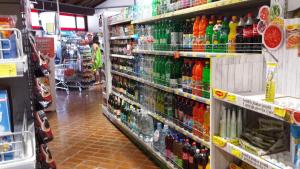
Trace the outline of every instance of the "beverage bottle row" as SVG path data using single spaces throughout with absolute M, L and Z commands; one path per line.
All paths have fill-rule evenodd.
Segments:
M 171 12 L 178 10 L 187 8 L 204 4 L 216 1 L 218 0 L 152 0 L 152 16 L 154 16 L 166 13 Z
M 163 125 L 158 122 L 156 126 L 156 129 L 153 136 L 153 145 L 154 149 L 163 155 L 168 161 L 172 161 L 174 163 L 179 167 L 185 169 L 205 169 L 210 167 L 209 160 L 209 150 L 206 148 L 189 139 L 184 137 L 182 134 L 175 131 L 168 127 L 168 125 Z
M 159 90 L 149 86 L 145 85 L 140 85 L 140 94 L 139 101 L 143 106 L 149 110 L 158 114 L 166 118 L 187 130 L 194 133 L 195 135 L 208 141 L 210 133 L 209 134 L 210 128 L 210 108 L 209 106 L 180 96 L 176 96 L 173 94 Z
M 125 73 L 130 75 L 134 75 L 134 61 L 130 59 L 117 58 L 113 57 L 111 58 L 112 70 L 113 70 Z
M 219 133 L 220 131 L 220 136 L 224 138 L 234 139 L 236 138 L 240 138 L 242 131 L 243 126 L 242 125 L 243 113 L 242 109 L 237 109 L 234 107 L 226 107 L 223 105 L 221 110 L 220 128 Z
M 118 92 L 123 94 L 131 98 L 131 99 L 138 100 L 139 94 L 139 87 L 137 82 L 133 80 L 128 79 L 120 76 L 113 75 L 112 78 L 112 85 L 117 91 Z
M 175 100 L 175 112 L 174 116 L 175 120 L 174 121 L 179 125 L 193 133 L 200 138 L 207 140 L 205 141 L 209 141 L 209 137 L 210 133 L 209 134 L 210 128 L 210 106 L 205 104 L 196 102 L 192 100 L 179 96 L 177 96 Z
M 135 133 L 143 140 L 147 143 L 148 143 L 152 144 L 153 138 L 154 129 L 153 118 L 151 117 L 146 113 L 139 108 L 113 95 L 110 95 L 108 100 L 109 106 L 114 110 L 111 112 L 118 112 L 117 117 L 120 118 L 121 122 L 125 124 L 128 127 Z
M 134 45 L 134 41 L 132 40 L 112 40 L 110 44 L 111 45 L 110 50 L 111 48 L 111 53 L 113 54 L 128 55 L 132 55 L 132 50 Z
M 262 44 L 262 36 L 258 33 L 257 28 L 258 19 L 253 18 L 253 13 L 249 13 L 244 17 L 233 16 L 230 18 L 220 16 L 216 18 L 213 14 L 209 18 L 205 15 L 200 16 L 183 20 L 165 20 L 159 21 L 152 25 L 143 26 L 139 25 L 137 31 L 149 38 L 142 38 L 145 39 L 152 39 L 137 45 L 138 47 L 147 50 L 157 50 L 168 51 L 177 50 L 201 52 L 232 53 L 261 53 Z M 151 31 L 140 31 L 147 27 Z
M 186 92 L 199 96 L 206 98 L 210 98 L 210 64 L 208 60 L 204 59 L 199 59 L 195 60 L 189 59 L 184 59 L 184 61 L 183 65 L 181 69 L 182 75 L 182 88 L 184 92 Z

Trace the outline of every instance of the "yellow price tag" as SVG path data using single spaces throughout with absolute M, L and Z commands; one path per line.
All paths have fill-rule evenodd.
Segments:
M 197 53 L 196 52 L 192 52 L 192 57 L 196 57 L 197 55 Z
M 236 96 L 231 94 L 228 94 L 226 98 L 227 100 L 228 101 L 234 103 L 236 103 Z
M 12 63 L 8 63 L 6 64 L 0 64 L 0 77 L 7 77 L 16 76 L 17 74 L 17 69 L 16 64 Z
M 231 154 L 241 159 L 242 157 L 242 153 L 238 150 L 234 148 L 231 149 Z
M 274 114 L 280 117 L 284 118 L 286 114 L 286 110 L 278 107 L 275 107 L 274 110 Z
M 183 94 L 184 97 L 188 97 L 188 94 L 186 93 Z
M 213 144 L 214 144 L 220 147 L 225 147 L 227 142 L 224 138 L 217 136 L 213 136 L 213 140 L 212 138 Z

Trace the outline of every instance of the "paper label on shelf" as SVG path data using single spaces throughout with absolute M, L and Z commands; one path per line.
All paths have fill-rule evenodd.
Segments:
M 228 94 L 226 98 L 226 100 L 232 103 L 236 103 L 236 96 L 232 94 Z
M 242 156 L 242 160 L 246 162 L 256 168 L 265 169 L 273 169 L 273 167 L 271 167 L 271 166 L 266 163 L 268 162 L 264 162 L 263 159 L 255 158 L 251 155 L 251 157 L 249 154 L 243 153 Z
M 213 136 L 213 141 L 212 139 L 214 145 L 215 144 L 217 146 L 221 147 L 225 147 L 227 142 L 224 138 L 217 136 Z
M 226 91 L 221 90 L 217 89 L 213 89 L 213 95 L 215 98 L 224 99 L 226 97 L 227 93 Z
M 273 115 L 273 111 L 272 106 L 267 104 L 263 104 L 260 102 L 255 101 L 251 99 L 244 98 L 243 101 L 243 106 L 248 109 L 258 112 L 260 112 L 264 114 L 271 115 Z
M 0 64 L 0 77 L 7 77 L 16 76 L 17 74 L 17 68 L 15 63 L 9 63 L 5 64 Z
M 234 148 L 231 149 L 231 154 L 235 156 L 240 159 L 242 158 L 242 152 Z
M 278 107 L 275 107 L 274 110 L 274 114 L 280 117 L 284 118 L 286 114 L 286 110 Z

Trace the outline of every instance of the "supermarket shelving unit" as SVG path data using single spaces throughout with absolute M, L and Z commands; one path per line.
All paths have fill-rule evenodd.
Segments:
M 142 78 L 116 71 L 111 70 L 110 67 L 106 70 L 110 77 L 108 84 L 109 92 L 125 100 L 130 103 L 139 107 L 144 107 L 130 97 L 111 89 L 111 74 L 122 76 L 167 92 L 182 96 L 211 106 L 210 113 L 210 134 L 210 142 L 206 142 L 160 115 L 143 108 L 147 113 L 155 119 L 169 125 L 179 132 L 210 148 L 211 159 L 210 163 L 212 169 L 225 169 L 233 161 L 239 159 L 259 169 L 289 169 L 293 168 L 292 162 L 279 160 L 273 157 L 285 157 L 290 156 L 290 152 L 286 151 L 272 155 L 259 156 L 249 152 L 239 146 L 217 136 L 218 135 L 221 107 L 222 104 L 235 105 L 255 112 L 263 115 L 267 118 L 275 119 L 283 121 L 289 124 L 294 124 L 292 117 L 294 112 L 300 112 L 299 107 L 287 103 L 292 102 L 300 105 L 300 88 L 296 89 L 300 84 L 300 80 L 298 76 L 300 71 L 299 65 L 300 60 L 294 57 L 297 56 L 296 50 L 287 51 L 284 44 L 279 50 L 271 52 L 279 61 L 279 71 L 276 79 L 277 89 L 275 102 L 271 103 L 264 101 L 266 61 L 273 61 L 269 52 L 263 50 L 262 54 L 248 53 L 209 53 L 201 52 L 169 51 L 145 50 L 134 49 L 132 53 L 139 54 L 172 56 L 177 52 L 181 57 L 194 58 L 206 58 L 210 59 L 211 67 L 211 99 L 207 99 L 184 92 L 180 89 L 176 89 L 157 84 Z M 131 24 L 147 24 L 166 19 L 171 19 L 196 16 L 200 14 L 222 14 L 223 11 L 227 15 L 236 15 L 238 10 L 242 11 L 247 8 L 252 9 L 256 9 L 261 6 L 276 2 L 273 0 L 220 0 L 220 1 L 171 12 L 149 18 L 133 20 Z M 118 57 L 130 59 L 137 56 L 120 56 L 113 54 L 108 54 L 112 57 Z M 129 37 L 111 37 L 110 39 L 134 38 L 134 36 Z M 107 109 L 103 107 L 104 114 L 107 114 Z M 282 0 L 281 2 L 286 3 L 287 1 Z
M 13 126 L 13 132 L 11 133 L 1 135 L 1 140 L 3 136 L 13 137 L 14 139 L 13 145 L 14 160 L 0 161 L 0 168 L 11 169 L 34 169 L 36 166 L 36 145 L 34 123 L 31 106 L 34 104 L 33 97 L 33 78 L 30 65 L 31 62 L 29 57 L 30 53 L 30 48 L 27 25 L 27 10 L 29 6 L 29 0 L 12 0 L 8 2 L 0 5 L 0 15 L 13 15 L 17 17 L 16 28 L 10 29 L 5 29 L 5 31 L 10 31 L 14 32 L 16 39 L 17 53 L 17 57 L 13 59 L 8 59 L 0 58 L 0 85 L 8 88 L 10 92 L 12 109 L 11 110 L 12 117 L 11 122 Z M 1 147 L 5 146 L 3 142 L 1 142 Z M 3 155 L 2 149 L 0 154 Z M 2 27 L 0 31 L 4 30 Z M 0 39 L 5 40 L 10 41 L 7 39 Z

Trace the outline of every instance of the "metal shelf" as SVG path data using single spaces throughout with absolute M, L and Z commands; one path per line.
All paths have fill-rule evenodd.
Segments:
M 267 0 L 221 0 L 219 1 L 205 4 L 193 7 L 175 11 L 148 18 L 144 19 L 139 19 L 132 21 L 132 24 L 136 24 L 149 23 L 170 18 L 180 17 L 189 15 L 193 15 L 206 12 L 212 11 L 216 12 L 220 12 L 219 10 L 229 9 L 233 9 L 233 8 L 237 9 L 240 7 L 246 7 L 257 6 L 264 2 L 267 2 Z
M 172 88 L 151 82 L 147 80 L 141 79 L 141 78 L 129 75 L 116 71 L 113 71 L 112 69 L 111 73 L 128 78 L 148 85 L 161 90 L 181 96 L 203 103 L 208 104 L 210 104 L 210 99 L 208 99 L 201 97 L 188 93 L 184 92 L 180 89 L 178 89 Z
M 135 35 L 130 35 L 126 36 L 118 36 L 110 37 L 110 40 L 116 40 L 129 39 L 135 38 Z
M 273 118 L 291 123 L 293 122 L 292 117 L 294 116 L 290 115 L 295 112 L 300 112 L 299 107 L 284 106 L 281 104 L 285 104 L 287 103 L 289 99 L 293 99 L 292 103 L 299 104 L 300 106 L 300 100 L 298 99 L 287 97 L 279 97 L 275 98 L 275 103 L 266 102 L 264 99 L 265 95 L 261 93 L 233 93 L 226 91 L 225 91 L 218 89 L 213 89 L 213 97 L 217 99 L 218 100 L 222 101 L 241 107 L 248 109 Z
M 132 19 L 130 18 L 121 20 L 117 21 L 114 21 L 109 24 L 111 26 L 115 25 L 120 24 L 130 23 Z
M 221 57 L 231 57 L 245 55 L 258 55 L 255 53 L 219 53 L 201 52 L 183 51 L 168 51 L 150 50 L 139 50 L 135 49 L 134 48 L 133 53 L 141 54 L 156 55 L 174 56 L 172 55 L 178 54 L 182 57 L 195 58 L 204 58 Z
M 172 169 L 176 168 L 172 163 L 168 161 L 160 154 L 153 149 L 150 145 L 146 143 L 142 140 L 135 134 L 125 125 L 111 113 L 108 110 L 103 104 L 102 106 L 102 110 L 104 115 L 115 125 L 123 132 L 135 142 L 145 150 L 149 153 L 156 159 L 160 162 L 166 167 L 170 169 Z
M 112 57 L 121 58 L 128 59 L 132 59 L 135 57 L 133 56 L 129 55 L 131 56 L 127 55 L 113 54 L 109 55 Z
M 268 158 L 270 156 L 258 156 L 247 151 L 240 147 L 228 142 L 225 140 L 217 136 L 214 136 L 213 139 L 213 144 L 220 149 L 221 149 L 227 153 L 232 155 L 237 158 L 249 164 L 258 169 L 292 169 L 292 167 L 288 166 L 285 164 L 281 163 L 274 159 Z M 266 160 L 269 159 L 270 161 Z M 290 154 L 288 153 L 287 153 L 288 155 Z M 279 165 L 280 163 L 280 167 Z
M 147 112 L 147 114 L 148 114 L 157 120 L 165 124 L 186 136 L 203 145 L 209 148 L 210 148 L 210 142 L 205 141 L 205 140 L 200 138 L 192 133 L 179 126 L 173 122 L 161 116 L 156 113 L 152 112 L 149 110 L 148 110 L 143 106 L 135 101 L 132 100 L 126 97 L 122 94 L 118 93 L 114 91 L 112 91 L 113 94 L 131 104 L 139 107 L 143 110 Z

